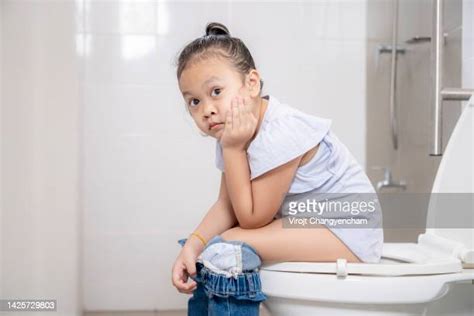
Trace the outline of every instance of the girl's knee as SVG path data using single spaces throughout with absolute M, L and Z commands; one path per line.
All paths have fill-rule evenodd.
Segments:
M 225 231 L 220 235 L 225 241 L 234 240 L 238 240 L 238 236 L 239 236 L 242 229 L 240 226 L 236 226 L 234 227 L 229 229 Z

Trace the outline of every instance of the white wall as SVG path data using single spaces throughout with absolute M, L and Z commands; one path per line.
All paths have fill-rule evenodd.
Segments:
M 0 125 L 1 145 L 0 149 L 1 227 L 1 253 L 2 293 L 0 297 L 4 299 L 57 299 L 57 315 L 81 315 L 80 260 L 80 234 L 79 189 L 78 177 L 79 173 L 79 94 L 77 58 L 75 48 L 73 3 L 66 1 L 15 1 L 6 0 L 0 1 L 1 43 Z
M 84 302 L 86 310 L 168 309 L 185 307 L 188 296 L 177 293 L 170 280 L 171 267 L 179 250 L 177 239 L 188 236 L 218 196 L 219 173 L 214 164 L 214 140 L 201 138 L 184 108 L 184 103 L 178 88 L 173 61 L 184 44 L 204 34 L 206 22 L 219 21 L 228 26 L 231 34 L 241 38 L 251 51 L 265 82 L 264 91 L 293 106 L 313 114 L 333 119 L 333 130 L 347 145 L 361 164 L 365 166 L 365 0 L 349 1 L 322 1 L 261 2 L 163 1 L 116 2 L 108 1 L 77 1 L 78 25 L 77 41 L 83 64 L 82 90 L 83 104 L 84 230 Z

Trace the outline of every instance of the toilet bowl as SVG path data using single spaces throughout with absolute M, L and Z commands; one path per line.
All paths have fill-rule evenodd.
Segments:
M 261 277 L 263 290 L 268 298 L 264 303 L 272 315 L 438 315 L 474 315 L 474 238 L 473 205 L 449 208 L 438 200 L 439 194 L 431 194 L 427 216 L 427 228 L 425 233 L 419 235 L 416 243 L 384 243 L 381 262 L 377 263 L 347 263 L 345 259 L 340 259 L 335 262 L 285 262 L 273 264 L 266 264 L 261 267 Z M 439 166 L 433 186 L 432 193 L 474 193 L 474 97 L 471 98 L 464 109 L 449 140 Z M 458 216 L 470 222 L 461 228 L 442 228 L 447 216 Z

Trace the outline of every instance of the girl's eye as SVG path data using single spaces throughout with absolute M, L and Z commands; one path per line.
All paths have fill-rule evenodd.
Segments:
M 189 102 L 189 106 L 191 107 L 195 107 L 197 104 L 198 106 L 199 100 L 197 99 L 191 99 Z M 212 89 L 211 96 L 212 94 L 212 92 L 216 91 L 218 92 L 217 95 L 221 94 L 221 90 L 223 89 L 217 88 L 216 89 Z M 194 103 L 195 100 L 197 100 L 197 103 Z
M 217 88 L 212 90 L 213 91 L 219 91 L 218 95 L 219 93 L 220 95 L 220 91 L 221 89 L 220 88 Z M 211 94 L 212 94 L 212 93 L 211 92 Z
M 195 107 L 196 106 L 193 102 L 194 100 L 198 100 L 196 99 L 191 99 L 189 104 L 191 107 Z

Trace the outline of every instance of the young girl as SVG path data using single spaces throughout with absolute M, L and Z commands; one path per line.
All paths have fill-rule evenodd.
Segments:
M 218 23 L 209 23 L 206 28 L 206 35 L 188 44 L 179 55 L 177 74 L 179 85 L 189 112 L 198 127 L 203 133 L 216 139 L 216 165 L 222 171 L 219 197 L 194 231 L 186 241 L 173 267 L 173 283 L 181 293 L 192 293 L 196 288 L 196 282 L 188 282 L 188 276 L 196 275 L 196 260 L 209 240 L 218 235 L 225 241 L 243 241 L 255 250 L 264 262 L 301 261 L 335 261 L 342 258 L 350 262 L 376 262 L 380 260 L 383 241 L 380 207 L 364 215 L 370 222 L 369 228 L 343 229 L 339 227 L 321 224 L 313 226 L 319 229 L 290 229 L 285 225 L 286 211 L 305 194 L 328 193 L 360 193 L 375 194 L 375 190 L 362 169 L 348 150 L 330 130 L 330 120 L 306 114 L 281 102 L 274 95 L 261 96 L 263 83 L 249 51 L 240 39 L 231 37 L 226 27 Z M 346 213 L 338 218 L 352 217 Z

